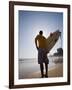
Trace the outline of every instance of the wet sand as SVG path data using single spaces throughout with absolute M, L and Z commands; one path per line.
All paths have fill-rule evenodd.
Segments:
M 49 69 L 48 71 L 48 78 L 52 78 L 52 77 L 62 77 L 63 76 L 63 63 L 59 63 Z M 19 79 L 27 79 L 27 78 L 29 79 L 29 78 L 40 78 L 41 77 L 40 69 L 39 68 L 35 71 L 33 70 L 32 72 L 29 72 L 29 71 L 27 73 L 22 72 L 20 75 L 20 78 Z M 39 66 L 38 66 L 39 67 Z M 33 68 L 33 67 L 32 67 Z
M 48 71 L 48 76 L 49 78 L 54 77 L 62 77 L 63 75 L 63 64 L 56 64 L 58 65 L 52 68 Z M 36 72 L 35 72 L 28 76 L 28 78 L 39 78 L 41 76 L 40 71 Z

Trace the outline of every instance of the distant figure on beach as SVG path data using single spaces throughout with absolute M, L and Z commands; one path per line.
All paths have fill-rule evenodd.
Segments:
M 40 31 L 38 35 L 36 36 L 35 40 L 35 44 L 38 51 L 38 64 L 40 64 L 41 77 L 43 78 L 45 76 L 46 77 L 48 77 L 48 65 L 49 61 L 47 57 L 47 53 L 48 53 L 46 50 L 47 44 L 46 43 L 46 39 L 43 35 L 43 31 Z M 45 65 L 45 70 L 46 72 L 44 76 L 44 70 L 44 69 L 43 62 Z

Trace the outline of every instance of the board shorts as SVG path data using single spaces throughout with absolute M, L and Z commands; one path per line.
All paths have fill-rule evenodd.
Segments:
M 42 48 L 39 48 L 38 51 L 38 64 L 43 64 L 44 63 L 49 64 L 49 60 L 47 56 L 46 49 Z

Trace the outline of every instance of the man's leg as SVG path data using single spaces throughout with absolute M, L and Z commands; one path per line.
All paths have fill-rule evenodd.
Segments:
M 48 77 L 48 65 L 49 64 L 45 63 L 45 68 L 46 72 L 45 77 Z
M 44 75 L 43 69 L 44 70 L 43 64 L 40 64 L 41 76 L 43 79 Z

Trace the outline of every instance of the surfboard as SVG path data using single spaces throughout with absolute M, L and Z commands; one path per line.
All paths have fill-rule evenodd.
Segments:
M 50 51 L 54 46 L 58 40 L 61 35 L 61 32 L 58 30 L 50 34 L 50 36 L 46 39 L 47 45 L 47 51 Z

